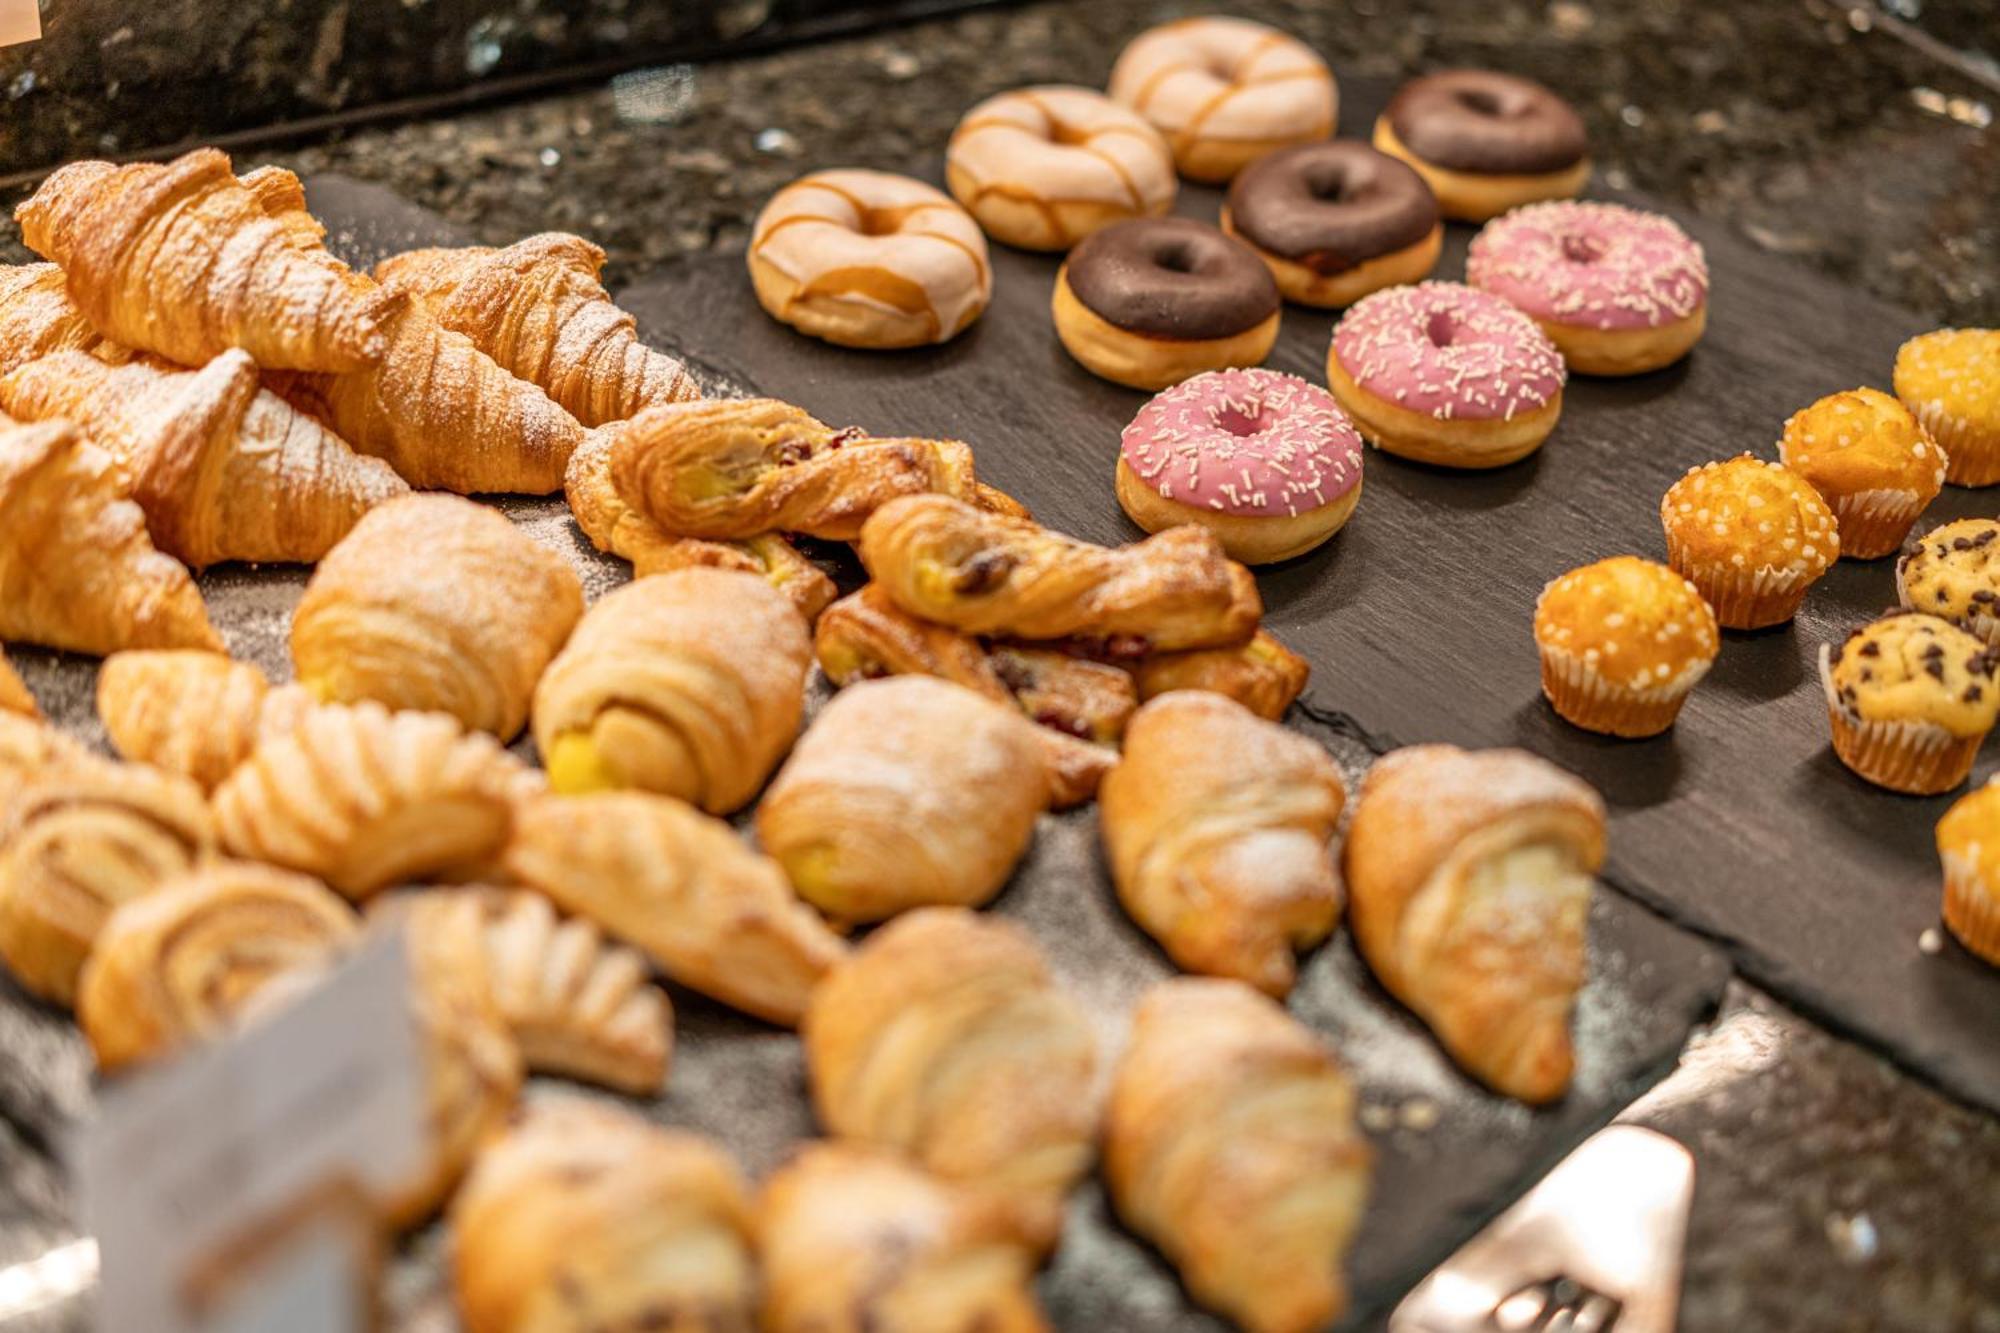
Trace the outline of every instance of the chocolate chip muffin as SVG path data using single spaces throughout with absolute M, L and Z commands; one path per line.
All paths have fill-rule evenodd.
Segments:
M 1835 751 L 1851 770 L 1876 785 L 1911 794 L 1937 794 L 1964 783 L 1982 741 L 2000 716 L 2000 683 L 1994 678 L 2000 655 L 1973 636 L 1940 618 L 1917 612 L 1893 611 L 1851 634 L 1841 646 L 1822 645 L 1820 663 Z
M 2000 647 L 2000 520 L 1970 517 L 1941 525 L 1908 548 L 1897 564 L 1897 586 L 1901 606 L 1938 616 L 1972 633 L 1992 647 Z

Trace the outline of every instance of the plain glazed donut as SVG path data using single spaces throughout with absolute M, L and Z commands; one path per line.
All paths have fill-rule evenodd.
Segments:
M 1421 176 L 1408 164 L 1353 140 L 1333 140 L 1280 150 L 1250 164 L 1232 182 L 1222 216 L 1223 230 L 1250 245 L 1269 267 L 1286 299 L 1318 307 L 1344 307 L 1381 288 L 1420 281 L 1433 270 L 1441 248 L 1442 230 L 1437 202 Z
M 1304 43 L 1272 27 L 1238 18 L 1200 17 L 1168 23 L 1142 33 L 1125 47 L 1113 68 L 1108 91 L 1113 98 L 1133 108 L 1166 136 L 1181 174 L 1192 181 L 1225 183 L 1249 162 L 1279 148 L 1329 138 L 1337 127 L 1338 88 L 1327 64 Z
M 1172 154 L 1158 132 L 1136 113 L 1096 91 L 1079 87 L 1047 86 L 1002 93 L 973 107 L 959 123 L 946 150 L 946 176 L 949 189 L 994 240 L 1025 249 L 1062 251 L 1112 222 L 1168 213 L 1177 191 Z
M 1379 292 L 1352 306 L 1336 327 L 1328 360 L 1329 387 L 1365 437 L 1386 451 L 1421 462 L 1461 468 L 1491 468 L 1511 463 L 1532 453 L 1552 431 L 1560 414 L 1566 372 L 1560 353 L 1532 319 L 1497 296 L 1455 283 L 1428 282 Z
M 761 211 L 754 226 L 747 262 L 760 304 L 776 319 L 829 342 L 859 348 L 901 348 L 948 341 L 968 326 L 984 311 L 991 294 L 991 274 L 984 236 L 972 218 L 948 196 L 923 182 L 889 173 L 840 168 L 811 174 L 779 190 Z
M 1374 146 L 1413 165 L 1431 186 L 1446 218 L 1479 223 L 1524 204 L 1574 197 L 1590 177 L 1586 129 L 1574 110 L 1554 92 L 1531 80 L 1487 70 L 1457 69 L 1419 78 L 1400 89 L 1374 127 Z

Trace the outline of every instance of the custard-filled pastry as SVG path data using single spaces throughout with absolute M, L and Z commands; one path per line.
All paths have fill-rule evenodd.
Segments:
M 213 803 L 223 845 L 231 854 L 312 874 L 358 903 L 390 885 L 474 875 L 500 853 L 513 825 L 513 804 L 530 778 L 525 768 L 487 735 L 466 732 L 454 719 L 437 713 L 390 712 L 376 703 L 312 708 L 288 728 L 268 729 L 248 756 L 214 792 Z
M 542 676 L 534 695 L 533 731 L 555 791 L 570 793 L 633 787 L 679 798 L 714 814 L 730 813 L 752 800 L 798 733 L 811 650 L 804 621 L 782 596 L 757 577 L 725 570 L 691 569 L 639 579 L 604 596 L 583 616 L 567 645 Z
M 0 638 L 100 656 L 128 648 L 190 648 L 221 652 L 223 643 L 209 620 L 203 600 L 185 566 L 157 550 L 147 532 L 145 514 L 131 501 L 128 481 L 116 460 L 65 421 L 18 426 L 0 422 Z
M 11 796 L 0 833 L 0 956 L 25 990 L 64 1007 L 74 1004 L 79 973 L 103 924 L 118 905 L 153 891 L 211 858 L 216 846 L 215 822 L 199 789 L 189 780 L 140 765 L 118 764 L 55 746 L 50 764 L 24 778 Z
M 536 682 L 583 612 L 583 594 L 576 573 L 560 556 L 536 543 L 500 513 L 480 504 L 448 496 L 420 494 L 373 509 L 316 569 L 294 613 L 289 641 L 298 679 L 322 702 L 378 701 L 393 709 L 449 712 L 470 728 L 512 739 L 526 722 Z
M 1149 700 L 1174 690 L 1203 690 L 1227 696 L 1265 720 L 1279 721 L 1306 686 L 1311 665 L 1262 628 L 1247 644 L 1236 647 L 1158 654 L 1145 658 L 1133 669 L 1140 699 Z
M 1363 782 L 1343 853 L 1352 931 L 1365 959 L 1385 987 L 1427 1023 L 1460 1066 L 1502 1094 L 1535 1104 L 1556 1100 L 1569 1086 L 1574 1059 L 1568 1018 L 1586 973 L 1586 929 L 1592 882 L 1606 852 L 1603 802 L 1586 783 L 1534 756 L 1519 750 L 1464 751 L 1444 744 L 1399 749 L 1375 764 Z
M 844 945 L 811 910 L 796 900 L 776 863 L 750 849 L 727 824 L 671 799 L 639 792 L 536 799 L 523 805 L 504 864 L 513 878 L 639 949 L 675 981 L 779 1026 L 796 1026 L 817 980 L 846 953 Z
M 480 1157 L 450 1211 L 454 1289 L 465 1333 L 617 1333 L 653 1329 L 669 1333 L 751 1333 L 756 1325 L 757 1276 L 751 1207 L 741 1174 L 725 1149 L 698 1134 L 655 1126 L 629 1112 L 575 1096 L 548 1096 L 531 1101 L 515 1126 Z
M 258 368 L 245 352 L 229 351 L 195 372 L 144 358 L 114 367 L 80 351 L 67 351 L 30 363 L 0 381 L 0 406 L 21 420 L 70 419 L 116 456 L 132 478 L 134 498 L 146 514 L 148 528 L 158 548 L 197 568 L 229 560 L 309 563 L 323 557 L 369 509 L 410 489 L 385 462 L 356 454 L 346 443 L 263 388 Z
M 1033 1233 L 1006 1201 L 944 1181 L 880 1149 L 847 1143 L 816 1142 L 805 1145 L 765 1183 L 757 1208 L 757 1238 L 764 1267 L 763 1328 L 766 1333 L 1044 1333 L 1049 1328 L 1035 1300 L 1033 1286 L 1041 1238 Z
M 129 358 L 131 351 L 103 337 L 69 298 L 64 271 L 53 262 L 0 267 L 0 376 L 35 360 L 65 350 L 83 351 L 113 363 Z
M 1123 759 L 1100 789 L 1101 829 L 1117 893 L 1126 910 L 1184 970 L 1238 979 L 1280 998 L 1289 992 L 1297 975 L 1293 949 L 1309 949 L 1330 935 L 1340 914 L 1342 891 L 1329 846 L 1347 796 L 1339 769 L 1322 747 L 1214 693 L 1178 690 L 1142 706 L 1128 729 Z
M 137 650 L 113 654 L 99 667 L 95 706 L 112 745 L 124 759 L 148 764 L 192 778 L 205 791 L 212 791 L 250 752 L 257 741 L 270 685 L 258 667 L 217 654 L 184 650 Z
M 223 861 L 166 883 L 156 891 L 124 903 L 110 914 L 82 971 L 77 1000 L 77 1018 L 94 1051 L 100 1072 L 109 1073 L 220 1037 L 235 1028 L 246 1007 L 271 979 L 293 973 L 316 973 L 330 968 L 355 940 L 360 930 L 352 908 L 315 880 L 267 866 Z
M 1022 520 L 991 514 L 941 494 L 895 499 L 874 512 L 862 532 L 859 551 L 872 577 L 909 613 L 974 634 L 1034 640 L 1097 640 L 1113 652 L 1150 652 L 1241 644 L 1251 637 L 1263 612 L 1253 577 L 1246 568 L 1227 559 L 1213 533 L 1198 527 L 1173 528 L 1128 547 L 1109 549 L 1090 545 Z
M 77 162 L 55 171 L 15 212 L 27 247 L 62 266 L 72 300 L 96 328 L 119 343 L 186 365 L 202 365 L 228 349 L 241 348 L 270 370 L 358 371 L 380 360 L 387 347 L 385 320 L 400 299 L 378 289 L 357 286 L 343 263 L 267 215 L 257 196 L 237 182 L 226 154 L 203 147 L 165 164 Z
M 0 711 L 11 712 L 31 718 L 39 718 L 41 714 L 37 703 L 18 673 L 6 659 L 4 652 L 0 650 Z
M 760 844 L 781 864 L 799 895 L 838 921 L 867 923 L 924 905 L 978 906 L 995 896 L 1027 849 L 1051 794 L 1041 746 L 1030 725 L 1013 710 L 949 682 L 922 675 L 860 683 L 841 692 L 823 708 L 757 807 L 756 824 Z
M 1130 1040 L 1113 1078 L 1104 1143 L 1106 1184 L 1122 1220 L 1172 1260 L 1193 1297 L 1252 1333 L 1311 1333 L 1338 1318 L 1347 1303 L 1343 1258 L 1360 1224 L 1370 1189 L 1372 1152 L 1355 1125 L 1355 1091 L 1346 1075 L 1320 1040 L 1275 1002 L 1232 980 L 1176 979 L 1156 985 L 1137 1006 Z
M 834 1136 L 893 1148 L 944 1178 L 988 1190 L 1014 1203 L 1038 1240 L 1052 1242 L 1060 1228 L 1063 1195 L 1090 1166 L 1097 1127 L 1095 1039 L 1081 1011 L 1056 984 L 1030 934 L 1011 923 L 955 907 L 915 911 L 876 931 L 815 990 L 802 1029 L 814 1103 L 821 1123 Z

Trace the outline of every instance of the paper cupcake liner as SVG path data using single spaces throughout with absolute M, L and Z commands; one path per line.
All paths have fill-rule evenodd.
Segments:
M 1935 400 L 1917 406 L 1915 413 L 1920 423 L 1945 453 L 1947 461 L 1947 481 L 1962 486 L 1983 486 L 2000 483 L 2000 438 L 1980 430 L 1976 424 L 1950 414 Z
M 2000 615 L 1976 610 L 1960 615 L 1948 615 L 1934 608 L 1918 607 L 1913 600 L 1905 580 L 1903 562 L 1898 559 L 1894 579 L 1899 605 L 1905 609 L 1938 615 L 1974 635 L 1990 647 L 2000 648 Z
M 1689 691 L 1708 672 L 1709 661 L 1694 662 L 1676 678 L 1658 686 L 1638 688 L 1610 681 L 1576 655 L 1554 647 L 1541 648 L 1542 689 L 1559 716 L 1585 730 L 1627 738 L 1655 736 L 1673 725 Z
M 1693 583 L 1710 606 L 1722 626 L 1735 629 L 1758 629 L 1794 619 L 1812 581 L 1801 571 L 1762 566 L 1752 571 L 1730 565 L 1707 565 L 1691 562 L 1679 540 L 1669 531 L 1667 538 L 1669 566 Z
M 1829 499 L 1829 506 L 1835 515 L 1842 556 L 1863 560 L 1880 558 L 1897 552 L 1924 509 L 1926 502 L 1918 493 L 1905 490 L 1877 489 Z
M 1841 704 L 1831 677 L 1831 646 L 1822 643 L 1819 658 L 1820 675 L 1828 706 L 1833 746 L 1838 757 L 1860 777 L 1889 789 L 1913 795 L 1934 795 L 1952 790 L 1966 782 L 1985 734 L 1961 738 L 1933 723 L 1918 721 L 1881 721 L 1856 718 Z
M 1975 866 L 1961 858 L 1946 856 L 1944 860 L 1944 882 L 1942 916 L 1947 927 L 1967 949 L 1987 962 L 2000 966 L 2000 900 L 1987 885 Z

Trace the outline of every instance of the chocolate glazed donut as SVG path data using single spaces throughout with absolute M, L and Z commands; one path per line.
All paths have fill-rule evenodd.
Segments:
M 1423 242 L 1439 224 L 1439 210 L 1433 193 L 1413 167 L 1357 141 L 1333 140 L 1274 152 L 1253 163 L 1234 179 L 1227 201 L 1229 223 L 1236 234 L 1261 249 L 1322 276 L 1344 272 L 1366 262 Z
M 1587 135 L 1581 119 L 1562 98 L 1535 81 L 1491 71 L 1460 69 L 1420 78 L 1404 86 L 1390 103 L 1384 116 L 1395 135 L 1411 153 L 1431 164 L 1456 171 L 1489 175 L 1540 175 L 1562 171 L 1579 163 L 1587 152 Z
M 1186 218 L 1128 220 L 1092 234 L 1071 252 L 1065 270 L 1068 285 L 1082 305 L 1114 328 L 1158 338 L 1201 340 L 1223 339 L 1248 331 L 1276 314 L 1282 301 L 1274 279 L 1252 251 L 1212 227 Z

